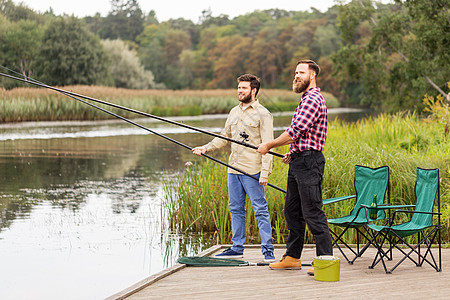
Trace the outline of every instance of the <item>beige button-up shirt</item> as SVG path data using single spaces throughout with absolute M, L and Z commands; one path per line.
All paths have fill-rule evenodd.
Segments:
M 224 128 L 220 134 L 235 140 L 243 141 L 242 133 L 248 134 L 248 141 L 244 141 L 249 144 L 256 145 L 270 141 L 274 139 L 273 130 L 273 118 L 270 112 L 265 108 L 257 100 L 245 109 L 242 108 L 242 103 L 232 109 L 229 114 Z M 253 175 L 261 172 L 260 177 L 268 177 L 272 171 L 273 163 L 273 156 L 270 154 L 262 155 L 254 149 L 235 143 L 231 143 L 231 153 L 229 159 L 229 165 Z M 209 143 L 204 146 L 208 152 L 224 147 L 231 142 L 216 137 Z M 228 173 L 243 174 L 230 168 L 228 168 Z

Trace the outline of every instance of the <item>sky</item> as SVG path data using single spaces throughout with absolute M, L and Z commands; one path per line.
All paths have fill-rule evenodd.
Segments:
M 210 0 L 178 0 L 174 1 L 164 0 L 153 1 L 147 0 L 137 0 L 145 15 L 153 9 L 156 13 L 156 17 L 160 22 L 178 18 L 190 19 L 195 23 L 197 23 L 202 11 L 206 9 L 210 8 L 212 12 L 212 16 L 218 16 L 221 14 L 227 14 L 231 19 L 237 16 L 242 15 L 258 10 L 262 10 L 274 8 L 297 11 L 309 11 L 311 5 L 323 13 L 336 3 L 336 0 L 265 0 L 253 1 L 231 0 L 214 1 Z M 69 14 L 78 17 L 92 16 L 99 12 L 102 16 L 106 16 L 109 12 L 111 8 L 110 0 L 12 0 L 17 4 L 21 2 L 31 9 L 42 13 L 46 11 L 51 7 L 56 15 Z

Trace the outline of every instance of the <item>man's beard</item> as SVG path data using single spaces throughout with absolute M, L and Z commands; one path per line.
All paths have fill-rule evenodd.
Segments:
M 244 104 L 250 103 L 252 99 L 252 96 L 250 92 L 248 95 L 244 96 L 244 98 L 238 100 Z
M 294 80 L 292 86 L 293 91 L 296 93 L 302 93 L 307 89 L 310 84 L 310 78 L 308 77 L 307 81 L 300 81 Z

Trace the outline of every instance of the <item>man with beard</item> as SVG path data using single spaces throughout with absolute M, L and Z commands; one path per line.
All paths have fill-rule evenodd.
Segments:
M 233 167 L 259 178 L 259 182 L 230 168 L 228 170 L 228 184 L 229 206 L 232 224 L 232 246 L 216 256 L 222 258 L 243 258 L 244 246 L 246 239 L 246 212 L 245 205 L 246 195 L 248 195 L 254 209 L 258 227 L 260 232 L 262 253 L 266 262 L 275 261 L 270 218 L 263 188 L 268 184 L 268 177 L 272 170 L 273 157 L 269 155 L 262 155 L 249 148 L 232 142 L 229 164 Z M 260 78 L 250 74 L 244 74 L 237 79 L 238 85 L 238 99 L 241 103 L 231 110 L 221 134 L 229 138 L 243 141 L 255 145 L 273 140 L 273 118 L 269 111 L 261 105 L 256 98 L 260 87 Z M 230 142 L 217 137 L 204 146 L 194 148 L 193 153 L 200 156 L 204 153 L 216 150 L 225 146 Z
M 304 244 L 306 223 L 314 236 L 317 256 L 322 255 L 333 255 L 332 242 L 326 217 L 322 209 L 322 190 L 321 186 L 325 163 L 325 159 L 322 153 L 325 144 L 327 133 L 327 109 L 325 101 L 316 84 L 316 78 L 319 74 L 321 68 L 312 60 L 302 60 L 298 62 L 292 87 L 295 93 L 303 93 L 299 104 L 294 113 L 290 127 L 276 139 L 270 142 L 260 144 L 257 151 L 264 155 L 272 148 L 290 144 L 290 151 L 282 159 L 285 164 L 289 163 L 289 167 L 287 183 L 287 191 L 285 203 L 285 216 L 289 233 L 286 245 L 286 251 L 281 261 L 269 265 L 271 269 L 301 269 L 301 263 L 300 259 Z M 308 274 L 313 275 L 315 270 L 309 269 Z

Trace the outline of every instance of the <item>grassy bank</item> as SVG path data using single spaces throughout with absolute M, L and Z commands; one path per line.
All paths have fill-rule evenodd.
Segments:
M 62 89 L 73 92 L 159 116 L 174 116 L 228 113 L 231 108 L 237 104 L 236 90 L 232 89 L 228 90 L 179 91 L 157 90 L 133 90 L 93 86 L 67 86 Z M 34 121 L 92 120 L 98 120 L 114 118 L 107 114 L 55 91 L 42 88 L 17 88 L 10 90 L 0 89 L 0 123 L 9 122 Z M 262 90 L 258 97 L 260 102 L 272 112 L 281 111 L 292 111 L 298 104 L 299 96 L 288 90 Z M 338 107 L 339 103 L 335 97 L 330 94 L 324 93 L 329 107 Z M 129 118 L 137 117 L 134 114 L 113 109 L 107 106 L 97 105 Z
M 353 182 L 355 164 L 373 167 L 386 165 L 390 167 L 391 202 L 398 204 L 414 204 L 414 188 L 416 167 L 440 169 L 441 183 L 440 183 L 442 222 L 442 235 L 445 242 L 450 242 L 450 141 L 444 139 L 442 124 L 420 119 L 414 115 L 382 115 L 374 119 L 370 118 L 351 124 L 335 121 L 330 124 L 328 138 L 324 154 L 327 160 L 323 183 L 324 198 L 328 198 L 354 194 Z M 166 197 L 164 202 L 168 210 L 170 225 L 173 230 L 210 233 L 218 243 L 230 243 L 231 225 L 228 209 L 228 201 L 226 177 L 226 168 L 205 159 L 184 171 L 177 179 L 172 179 L 165 181 Z M 266 188 L 266 195 L 272 223 L 274 240 L 278 243 L 284 243 L 287 231 L 284 215 L 284 194 L 272 188 Z M 269 179 L 271 183 L 282 188 L 286 187 L 287 166 L 281 163 L 280 158 L 274 158 L 274 171 Z M 323 207 L 327 216 L 333 218 L 349 213 L 355 202 L 350 200 Z M 247 207 L 247 234 L 250 241 L 259 242 L 259 236 L 253 211 L 248 200 Z M 355 236 L 351 233 L 345 237 L 351 242 L 355 242 Z M 280 153 L 288 152 L 287 146 L 275 150 Z M 223 153 L 219 156 L 222 161 L 228 160 Z M 308 233 L 307 242 L 312 243 L 312 236 Z

